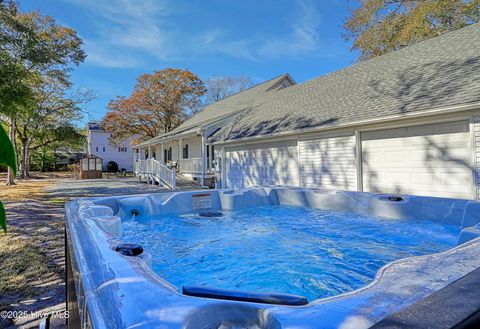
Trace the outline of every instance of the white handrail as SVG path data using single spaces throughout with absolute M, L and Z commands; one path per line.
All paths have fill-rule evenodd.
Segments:
M 180 172 L 185 173 L 201 173 L 202 159 L 200 158 L 187 158 L 185 159 L 180 159 L 179 168 L 180 166 Z
M 136 175 L 141 177 L 145 177 L 150 179 L 155 180 L 171 188 L 169 189 L 176 190 L 176 176 L 175 171 L 165 166 L 165 165 L 154 159 L 148 159 L 146 160 L 139 160 L 134 163 L 134 170 Z

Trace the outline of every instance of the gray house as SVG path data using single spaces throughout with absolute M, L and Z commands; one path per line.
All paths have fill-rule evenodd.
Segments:
M 239 188 L 257 185 L 286 185 L 318 188 L 426 195 L 479 199 L 479 180 L 477 173 L 480 151 L 480 25 L 476 24 L 402 49 L 296 85 L 288 73 L 211 105 L 171 132 L 136 145 L 138 150 L 155 149 L 161 163 L 178 160 L 180 173 L 186 169 L 203 182 L 210 177 L 216 176 L 218 184 L 225 188 Z M 196 158 L 194 169 L 181 163 Z M 138 160 L 142 153 L 137 153 Z

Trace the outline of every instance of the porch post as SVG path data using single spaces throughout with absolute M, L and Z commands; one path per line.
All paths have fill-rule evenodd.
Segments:
M 164 158 L 164 145 L 165 144 L 161 143 L 161 156 L 160 158 L 162 163 L 165 163 L 166 158 L 165 160 Z
M 222 184 L 221 188 L 223 189 L 228 188 L 227 186 L 227 182 L 226 163 L 226 156 L 225 147 L 222 146 L 221 151 L 221 165 L 220 169 L 221 169 Z
M 148 158 L 151 159 L 152 157 L 152 148 L 150 144 L 148 147 Z
M 201 140 L 201 185 L 203 188 L 205 179 L 206 157 L 206 142 L 205 133 L 206 132 L 202 131 Z
M 160 145 L 157 144 L 155 148 L 155 151 L 156 155 L 155 159 L 160 163 L 163 161 L 161 161 L 162 157 L 162 153 L 161 150 Z
M 182 168 L 181 169 L 182 164 L 181 164 L 183 157 L 183 139 L 181 138 L 180 137 L 178 145 L 179 149 L 178 154 L 178 162 L 179 172 L 181 172 Z
M 135 171 L 137 164 L 137 160 L 136 162 L 137 156 L 137 149 L 135 148 L 133 148 L 133 157 L 132 161 L 133 161 L 132 169 L 134 176 L 136 176 Z

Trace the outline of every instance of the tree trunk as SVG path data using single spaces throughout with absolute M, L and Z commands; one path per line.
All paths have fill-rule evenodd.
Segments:
M 15 150 L 15 119 L 13 116 L 10 118 L 9 127 L 9 136 Z M 8 168 L 6 185 L 15 185 L 13 172 L 11 168 Z
M 26 177 L 30 177 L 30 163 L 31 165 L 30 153 L 31 149 L 30 151 L 32 141 L 32 137 L 30 137 L 27 142 L 25 146 L 26 146 L 25 153 L 25 175 Z
M 30 148 L 33 136 L 28 136 L 28 130 L 26 124 L 22 128 L 17 130 L 18 139 L 20 140 L 20 152 L 19 167 L 20 177 L 23 178 L 29 177 L 30 157 Z
M 26 166 L 27 154 L 26 156 L 27 151 L 26 147 L 27 141 L 24 139 L 20 139 L 21 146 L 19 147 L 21 148 L 20 153 L 20 161 L 19 166 L 20 176 L 21 178 L 25 178 L 26 176 Z
M 41 151 L 41 172 L 45 172 L 46 171 L 45 168 L 45 153 L 43 149 Z

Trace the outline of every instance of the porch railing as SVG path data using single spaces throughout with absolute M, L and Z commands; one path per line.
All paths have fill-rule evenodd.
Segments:
M 185 173 L 201 173 L 202 171 L 202 159 L 200 158 L 189 158 L 185 159 L 180 159 L 179 164 L 179 168 L 180 172 Z
M 154 159 L 149 159 L 145 160 L 139 160 L 134 163 L 134 171 L 137 177 L 144 177 L 168 186 L 172 190 L 176 189 L 176 177 L 175 170 L 172 170 L 165 166 L 165 165 Z

